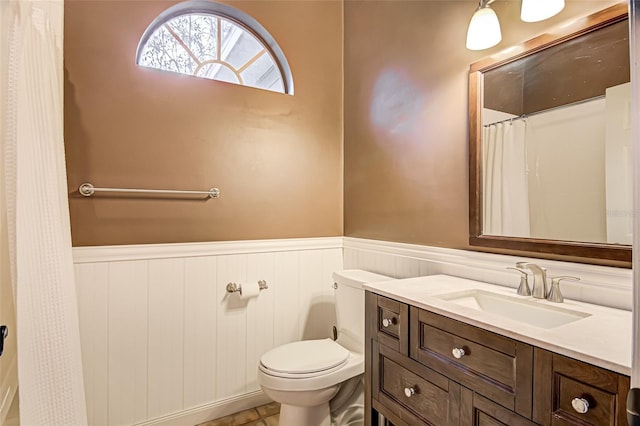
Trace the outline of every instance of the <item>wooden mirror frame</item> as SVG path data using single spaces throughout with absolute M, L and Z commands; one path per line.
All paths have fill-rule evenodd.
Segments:
M 481 114 L 483 102 L 482 73 L 541 51 L 548 48 L 612 24 L 628 19 L 628 6 L 622 2 L 581 19 L 570 25 L 549 32 L 525 42 L 520 45 L 501 52 L 472 64 L 469 73 L 469 233 L 469 246 L 513 250 L 575 257 L 627 262 L 632 262 L 632 247 L 626 245 L 567 241 L 531 238 L 482 235 L 482 172 L 481 153 L 482 129 Z

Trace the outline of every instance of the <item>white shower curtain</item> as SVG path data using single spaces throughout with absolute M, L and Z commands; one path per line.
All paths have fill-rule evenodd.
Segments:
M 16 0 L 1 0 L 2 47 L 0 62 L 1 138 L 7 214 L 12 271 L 17 317 L 18 367 L 21 425 L 86 425 L 87 421 L 81 360 L 78 316 L 71 247 L 63 136 L 62 24 L 63 0 L 38 1 Z
M 522 118 L 514 120 L 490 125 L 484 128 L 482 143 L 483 167 L 483 235 L 530 237 L 529 198 L 525 142 L 526 122 Z

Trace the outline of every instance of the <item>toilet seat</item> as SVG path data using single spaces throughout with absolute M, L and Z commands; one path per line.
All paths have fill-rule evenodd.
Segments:
M 265 353 L 260 359 L 260 370 L 269 375 L 286 378 L 303 378 L 314 377 L 330 373 L 340 368 L 347 363 L 350 353 L 349 351 L 331 339 L 322 339 L 293 342 L 273 349 Z

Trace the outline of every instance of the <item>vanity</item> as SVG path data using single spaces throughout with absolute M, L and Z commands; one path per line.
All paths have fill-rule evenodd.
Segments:
M 367 424 L 418 425 L 452 426 L 457 425 L 626 425 L 625 402 L 630 385 L 631 345 L 631 312 L 571 301 L 557 303 L 516 295 L 515 289 L 444 275 L 434 275 L 365 285 L 366 293 L 366 352 L 365 393 Z M 379 414 L 385 417 L 387 423 L 380 423 Z
M 524 283 L 529 271 L 544 290 L 528 292 L 481 282 L 447 275 L 435 275 L 366 284 L 365 361 L 365 411 L 367 425 L 504 426 L 553 425 L 605 426 L 626 425 L 626 403 L 631 375 L 632 312 L 569 300 L 560 297 L 558 280 L 576 277 L 554 277 L 548 301 L 544 268 L 525 262 L 516 265 Z M 622 2 L 471 64 L 469 74 L 469 246 L 480 251 L 514 251 L 539 257 L 570 256 L 586 263 L 612 262 L 618 266 L 630 266 L 632 218 L 629 165 L 630 127 L 623 119 L 629 115 L 629 59 L 627 3 Z

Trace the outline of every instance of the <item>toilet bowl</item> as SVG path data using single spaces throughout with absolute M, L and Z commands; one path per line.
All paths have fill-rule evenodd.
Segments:
M 356 380 L 364 374 L 364 294 L 362 283 L 391 280 L 389 277 L 360 270 L 346 270 L 333 273 L 336 291 L 336 310 L 338 337 L 336 341 L 331 339 L 309 340 L 290 343 L 275 348 L 262 355 L 258 369 L 258 380 L 265 394 L 281 404 L 280 415 L 280 426 L 331 426 L 332 409 L 331 402 L 340 391 L 344 383 Z M 334 404 L 333 411 L 350 409 L 349 418 L 354 419 L 353 411 L 358 411 L 364 419 L 364 410 L 361 403 L 358 407 L 338 407 Z M 349 391 L 362 390 L 362 386 L 354 386 L 352 382 Z M 355 399 L 342 396 L 335 400 L 346 401 Z

